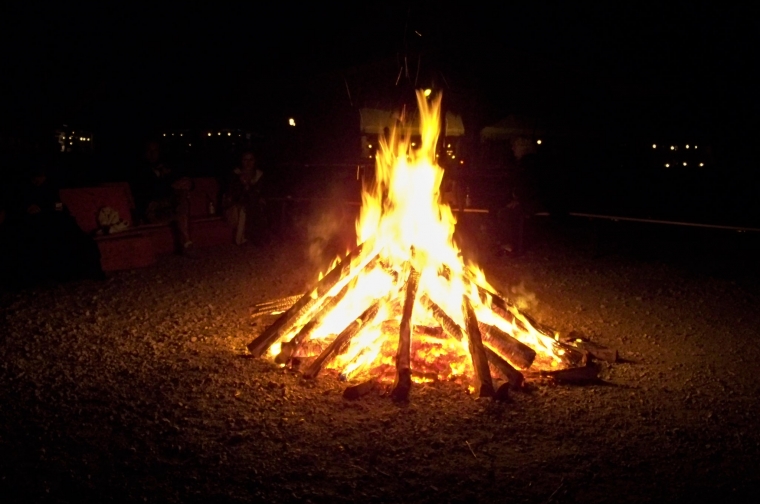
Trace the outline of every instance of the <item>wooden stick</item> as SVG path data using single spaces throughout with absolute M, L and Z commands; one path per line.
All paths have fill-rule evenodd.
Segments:
M 495 391 L 494 389 L 487 357 L 482 341 L 477 319 L 471 303 L 467 295 L 463 295 L 463 299 L 466 327 L 466 332 L 468 337 L 469 349 L 471 356 L 474 370 L 480 383 L 479 390 L 479 397 L 494 397 Z
M 510 388 L 517 389 L 521 387 L 524 381 L 524 376 L 504 359 L 495 352 L 486 346 L 485 351 L 489 363 L 493 365 L 509 382 Z
M 275 357 L 275 362 L 279 364 L 283 364 L 287 363 L 297 348 L 310 337 L 314 330 L 319 327 L 324 319 L 343 299 L 349 291 L 354 282 L 347 282 L 341 290 L 334 296 L 325 300 L 316 313 L 299 331 L 291 340 L 282 344 L 280 353 Z M 373 269 L 377 263 L 377 256 L 366 264 L 359 272 L 353 276 L 356 277 Z
M 251 317 L 257 317 L 263 315 L 289 309 L 303 296 L 300 293 L 299 295 L 291 296 L 270 301 L 255 304 L 252 308 Z
M 354 320 L 321 352 L 319 356 L 312 361 L 303 373 L 304 378 L 314 378 L 321 370 L 324 363 L 342 348 L 369 322 L 377 315 L 381 303 L 384 299 L 375 302 L 361 314 L 358 318 Z
M 392 398 L 397 401 L 407 401 L 412 382 L 411 357 L 411 318 L 419 284 L 419 274 L 414 267 L 410 267 L 410 271 L 406 284 L 406 292 L 399 331 L 399 340 L 396 358 L 396 377 L 391 395 Z
M 315 309 L 322 302 L 325 295 L 340 281 L 350 275 L 356 269 L 352 267 L 353 259 L 360 256 L 364 246 L 360 245 L 346 255 L 342 261 L 326 275 L 270 326 L 248 345 L 248 349 L 255 357 L 259 357 L 283 334 L 288 332 Z
M 536 351 L 508 334 L 502 331 L 498 327 L 480 323 L 479 326 L 481 332 L 482 340 L 504 358 L 521 369 L 528 369 L 532 364 L 536 356 Z

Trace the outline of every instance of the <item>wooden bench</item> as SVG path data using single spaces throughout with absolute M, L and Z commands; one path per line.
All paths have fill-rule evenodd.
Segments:
M 97 243 L 101 253 L 101 264 L 104 271 L 112 271 L 144 267 L 155 263 L 158 256 L 173 253 L 175 249 L 174 231 L 170 224 L 144 224 L 135 226 L 132 220 L 134 205 L 129 183 L 124 182 L 106 184 L 96 187 L 74 188 L 60 189 L 60 199 L 68 209 L 82 230 L 93 236 Z M 213 202 L 216 208 L 219 197 L 219 189 L 216 180 L 210 177 L 194 178 L 194 188 L 190 193 L 190 236 L 195 246 L 204 247 L 232 241 L 232 230 L 220 215 L 209 215 L 209 201 Z M 126 230 L 110 234 L 99 233 L 98 214 L 103 207 L 110 207 L 117 211 L 120 219 L 128 223 Z

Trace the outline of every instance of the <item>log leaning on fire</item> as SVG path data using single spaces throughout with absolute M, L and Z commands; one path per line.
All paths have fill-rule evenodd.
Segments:
M 402 317 L 399 328 L 399 341 L 397 349 L 396 362 L 396 377 L 391 395 L 392 398 L 397 401 L 403 401 L 407 399 L 410 391 L 412 382 L 411 357 L 411 326 L 412 314 L 419 284 L 419 273 L 411 266 L 406 285 L 406 293 L 402 313 Z
M 485 351 L 487 356 L 488 362 L 496 368 L 500 373 L 506 377 L 510 388 L 515 389 L 520 388 L 524 381 L 524 377 L 522 373 L 516 369 L 498 354 L 486 346 Z
M 444 310 L 439 305 L 433 301 L 425 294 L 421 298 L 422 304 L 430 310 L 434 318 L 441 326 L 444 332 L 449 336 L 461 341 L 463 337 L 462 331 L 458 324 L 446 314 Z
M 318 303 L 324 301 L 324 296 L 332 287 L 351 273 L 353 260 L 361 255 L 363 246 L 359 245 L 345 256 L 342 261 L 311 288 L 289 309 L 284 313 L 271 325 L 248 345 L 248 349 L 255 357 L 259 357 L 283 334 L 293 328 L 302 318 L 312 312 Z
M 467 295 L 463 296 L 466 331 L 468 337 L 469 349 L 473 365 L 479 384 L 479 397 L 494 397 L 495 393 L 488 363 L 487 356 L 482 341 L 477 319 L 473 307 Z
M 335 306 L 342 301 L 352 286 L 352 282 L 348 282 L 336 295 L 323 301 L 317 312 L 313 316 L 299 331 L 292 339 L 282 344 L 280 353 L 275 357 L 275 362 L 279 364 L 284 364 L 288 362 L 297 348 L 310 337 L 314 330 L 319 327 L 325 317 L 332 311 Z M 369 261 L 355 277 L 367 272 L 374 268 L 377 262 L 377 256 Z
M 480 323 L 480 329 L 483 342 L 487 345 L 495 349 L 505 358 L 514 365 L 522 369 L 528 369 L 532 364 L 536 356 L 536 351 L 510 335 L 504 332 L 497 327 L 482 323 Z
M 354 336 L 363 328 L 366 323 L 372 321 L 378 313 L 382 300 L 378 300 L 368 308 L 356 319 L 351 322 L 309 365 L 303 372 L 304 378 L 314 378 L 321 370 L 325 362 L 347 345 Z

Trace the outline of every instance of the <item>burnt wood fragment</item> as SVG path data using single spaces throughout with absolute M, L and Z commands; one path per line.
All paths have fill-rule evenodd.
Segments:
M 359 384 L 350 386 L 345 389 L 343 393 L 343 398 L 350 400 L 355 400 L 366 395 L 375 389 L 378 385 L 377 380 L 373 378 Z

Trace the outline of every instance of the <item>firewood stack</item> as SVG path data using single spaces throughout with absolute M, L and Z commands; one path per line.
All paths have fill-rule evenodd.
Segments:
M 462 297 L 460 317 L 449 313 L 431 298 L 432 293 L 421 292 L 419 271 L 412 265 L 414 253 L 410 252 L 410 260 L 402 272 L 392 270 L 383 260 L 380 252 L 361 245 L 346 256 L 305 294 L 263 303 L 254 307 L 253 317 L 286 310 L 247 346 L 253 356 L 260 357 L 269 352 L 278 364 L 299 370 L 305 379 L 312 379 L 339 356 L 344 355 L 354 339 L 370 327 L 378 328 L 386 337 L 386 347 L 395 341 L 395 353 L 386 351 L 391 356 L 394 369 L 378 358 L 363 379 L 349 385 L 344 394 L 346 398 L 355 399 L 379 388 L 393 376 L 390 396 L 396 401 L 407 401 L 415 378 L 433 380 L 452 378 L 446 363 L 431 366 L 416 357 L 427 347 L 432 349 L 438 341 L 448 340 L 466 347 L 471 365 L 471 388 L 479 397 L 506 398 L 508 390 L 518 390 L 524 386 L 526 376 L 551 378 L 563 383 L 586 383 L 596 381 L 599 369 L 591 360 L 615 360 L 616 352 L 578 338 L 561 341 L 557 332 L 522 312 L 503 296 L 477 284 L 477 295 L 466 294 Z M 346 321 L 345 328 L 331 337 L 312 339 L 315 330 L 329 313 L 345 301 L 361 276 L 375 268 L 385 268 L 394 278 L 403 280 Z M 542 342 L 539 351 L 519 339 L 521 334 L 532 334 Z M 475 306 L 491 308 L 487 323 L 478 320 Z M 499 390 L 495 389 L 493 375 L 505 381 Z M 517 335 L 510 334 L 498 326 L 513 327 Z M 448 279 L 452 274 L 446 267 L 439 274 Z M 534 367 L 538 354 L 542 354 L 539 370 Z M 348 372 L 339 372 L 339 378 L 349 380 Z M 415 316 L 415 309 L 428 312 L 420 317 Z M 365 354 L 368 350 L 361 349 L 358 356 Z M 393 331 L 397 337 L 387 337 Z

